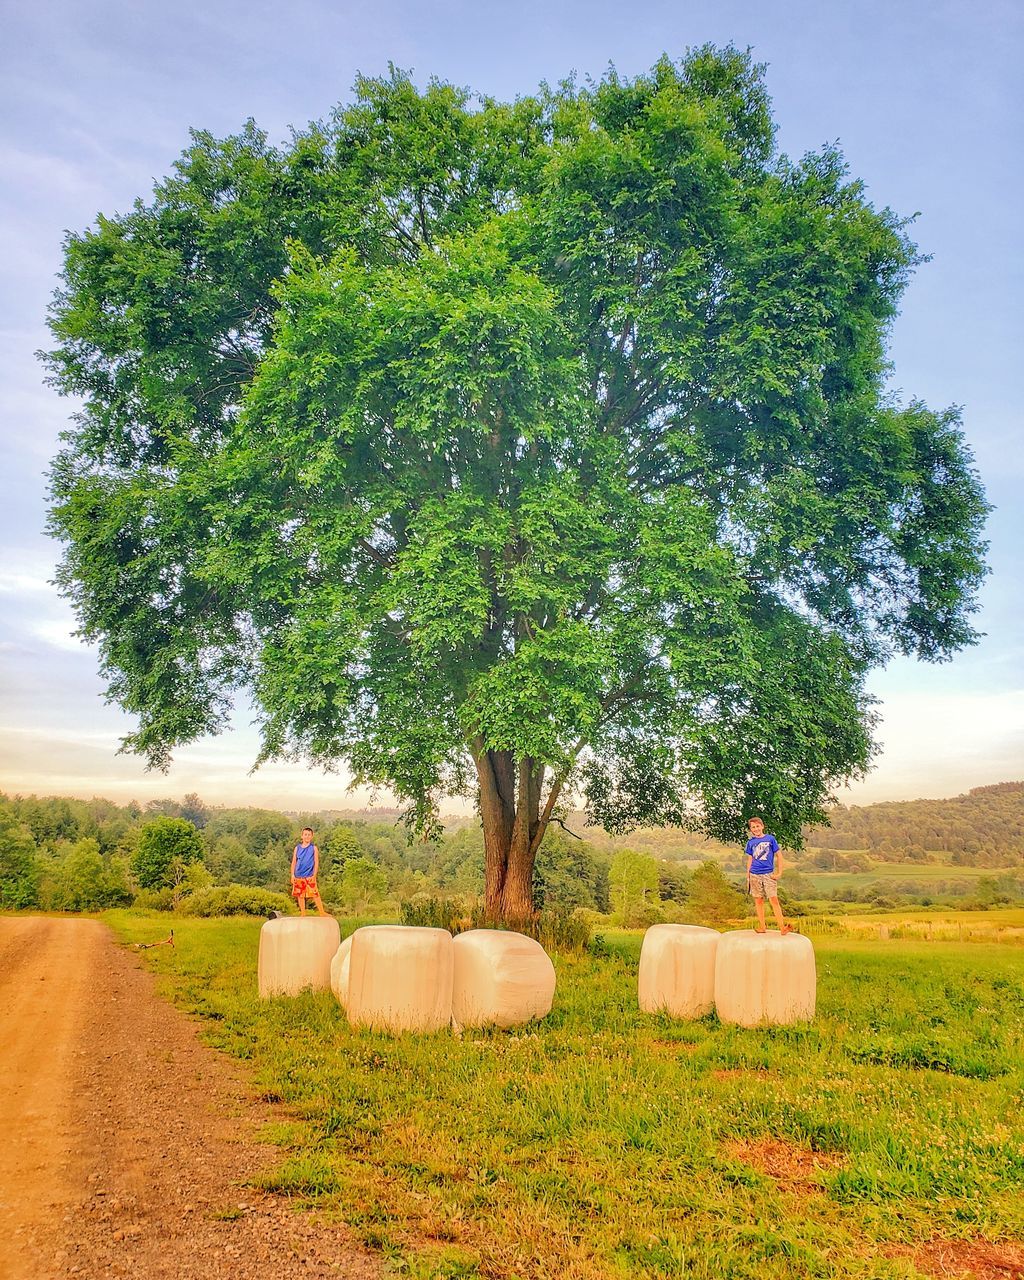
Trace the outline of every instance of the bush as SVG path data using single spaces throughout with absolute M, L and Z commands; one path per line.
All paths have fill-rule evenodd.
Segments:
M 268 917 L 275 911 L 285 914 L 293 913 L 294 908 L 290 899 L 283 895 L 257 887 L 233 885 L 202 889 L 183 898 L 178 908 L 179 913 L 186 916 L 208 917 L 242 915 Z
M 613 912 L 611 918 L 614 924 L 627 928 L 646 928 L 666 921 L 666 912 L 660 904 L 651 902 L 636 905 L 626 914 Z
M 582 954 L 589 946 L 591 935 L 591 927 L 588 919 L 577 910 L 556 906 L 541 911 L 524 931 L 533 937 L 548 951 L 558 951 Z
M 588 911 L 564 906 L 549 907 L 521 921 L 505 923 L 497 922 L 487 917 L 483 904 L 478 902 L 469 908 L 458 898 L 441 898 L 418 895 L 400 907 L 402 924 L 418 927 L 444 928 L 454 935 L 470 929 L 486 928 L 503 929 L 522 933 L 537 940 L 546 950 L 581 953 L 587 949 L 592 934 Z
M 154 911 L 172 911 L 174 906 L 174 890 L 168 887 L 159 889 L 142 889 L 136 895 L 132 904 L 135 908 Z
M 400 918 L 403 925 L 415 927 L 440 928 L 448 930 L 451 934 L 456 934 L 466 929 L 478 926 L 472 922 L 472 917 L 461 900 L 454 898 L 441 898 L 419 894 L 400 905 Z

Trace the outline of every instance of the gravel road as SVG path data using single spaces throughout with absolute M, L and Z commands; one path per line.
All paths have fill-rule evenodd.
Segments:
M 253 1097 L 235 1064 L 199 1042 L 193 1024 L 154 994 L 151 977 L 99 922 L 84 919 L 0 917 L 0 1275 L 9 1280 L 131 1276 L 138 1280 L 282 1280 L 283 1276 L 375 1278 L 383 1274 L 379 1261 L 358 1249 L 340 1228 L 321 1225 L 283 1200 L 251 1190 L 244 1183 L 274 1158 L 273 1150 L 254 1141 L 261 1123 L 274 1117 L 270 1108 Z

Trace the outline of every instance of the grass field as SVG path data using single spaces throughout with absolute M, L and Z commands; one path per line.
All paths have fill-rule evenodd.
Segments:
M 985 911 L 959 911 L 951 909 L 905 908 L 887 912 L 866 912 L 848 915 L 814 914 L 799 919 L 799 927 L 817 942 L 824 936 L 865 940 L 871 938 L 892 943 L 907 941 L 977 942 L 1024 946 L 1024 911 L 1020 908 L 1004 908 Z
M 517 1031 L 391 1038 L 351 1028 L 329 994 L 259 1002 L 255 987 L 258 920 L 175 920 L 177 947 L 146 953 L 166 993 L 205 1021 L 208 1040 L 249 1063 L 258 1091 L 287 1105 L 292 1119 L 266 1133 L 281 1149 L 272 1187 L 348 1222 L 389 1259 L 396 1274 L 410 1277 L 605 1278 L 686 1276 L 699 1280 L 792 1277 L 911 1277 L 930 1273 L 918 1246 L 958 1241 L 1024 1240 L 1024 947 L 818 938 L 819 1014 L 812 1026 L 755 1031 L 639 1014 L 635 996 L 640 934 L 607 933 L 599 956 L 555 957 L 559 983 L 554 1011 L 543 1023 Z M 105 916 L 125 941 L 163 937 L 167 919 L 114 911 Z
M 862 889 L 877 882 L 883 882 L 894 892 L 900 892 L 900 885 L 908 883 L 925 886 L 956 882 L 972 883 L 982 878 L 1005 874 L 1005 870 L 980 867 L 963 867 L 948 863 L 899 863 L 875 862 L 868 871 L 850 872 L 834 872 L 815 869 L 800 870 L 819 890 L 826 892 L 851 888 Z

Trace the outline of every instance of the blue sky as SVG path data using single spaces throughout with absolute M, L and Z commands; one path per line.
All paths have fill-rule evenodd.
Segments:
M 570 72 L 599 75 L 610 61 L 626 76 L 706 41 L 747 46 L 766 64 L 781 148 L 794 155 L 836 139 L 873 201 L 907 215 L 920 210 L 914 236 L 932 261 L 918 270 L 891 338 L 896 387 L 936 408 L 958 403 L 994 510 L 989 526 L 992 574 L 983 592 L 982 644 L 937 668 L 900 660 L 871 679 L 881 703 L 883 751 L 870 778 L 843 798 L 853 802 L 954 794 L 969 787 L 1024 776 L 1024 650 L 1019 555 L 1024 544 L 1021 333 L 1022 257 L 1020 249 L 1023 9 L 1009 0 L 736 1 L 717 3 L 483 3 L 383 0 L 373 5 L 306 0 L 291 5 L 185 0 L 173 8 L 144 0 L 41 1 L 6 8 L 0 83 L 2 157 L 0 311 L 0 790 L 145 799 L 197 790 L 210 802 L 345 806 L 344 779 L 279 764 L 249 775 L 257 740 L 241 707 L 229 732 L 181 752 L 169 776 L 147 774 L 139 760 L 115 754 L 129 721 L 104 701 L 96 654 L 74 638 L 71 612 L 50 586 L 56 548 L 45 538 L 45 469 L 73 406 L 46 389 L 33 351 L 47 344 L 45 312 L 60 264 L 62 235 L 126 207 L 168 171 L 193 126 L 229 134 L 251 116 L 278 141 L 348 97 L 356 72 L 380 73 L 391 60 L 425 81 L 432 74 L 504 98 Z

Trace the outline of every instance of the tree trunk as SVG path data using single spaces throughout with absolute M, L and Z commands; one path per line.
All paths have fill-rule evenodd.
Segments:
M 511 752 L 486 750 L 480 738 L 472 743 L 480 790 L 480 807 L 485 847 L 485 909 L 488 917 L 508 923 L 526 920 L 533 915 L 532 875 L 537 852 L 550 817 L 551 797 L 543 815 L 540 806 L 545 766 L 536 764 L 529 757 L 516 761 Z

